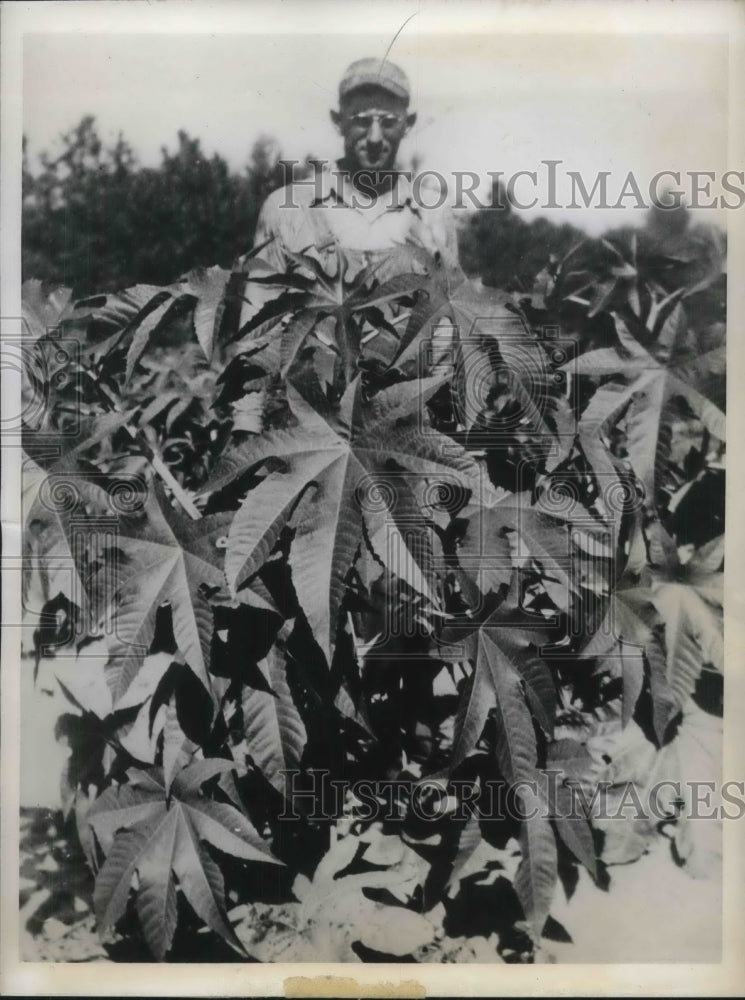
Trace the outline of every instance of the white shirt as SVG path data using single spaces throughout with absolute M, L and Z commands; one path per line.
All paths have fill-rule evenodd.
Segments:
M 296 253 L 314 247 L 319 253 L 323 247 L 335 244 L 345 250 L 376 254 L 401 246 L 418 246 L 434 256 L 438 254 L 446 265 L 456 267 L 458 263 L 456 231 L 451 209 L 442 202 L 440 190 L 432 181 L 413 184 L 405 174 L 399 173 L 396 183 L 391 189 L 375 197 L 370 197 L 354 185 L 348 174 L 325 166 L 306 182 L 295 183 L 271 193 L 262 207 L 257 225 L 254 246 L 272 240 L 260 256 L 279 270 L 285 269 L 282 247 Z

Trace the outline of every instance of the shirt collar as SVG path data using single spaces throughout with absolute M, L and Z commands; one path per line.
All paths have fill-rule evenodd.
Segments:
M 332 200 L 358 210 L 365 209 L 376 209 L 380 212 L 385 211 L 400 211 L 412 205 L 412 192 L 411 181 L 405 173 L 399 172 L 394 187 L 376 198 L 369 198 L 366 194 L 355 187 L 349 175 L 335 162 L 331 168 L 325 163 L 321 171 L 319 196 L 314 199 L 313 205 L 327 203 Z

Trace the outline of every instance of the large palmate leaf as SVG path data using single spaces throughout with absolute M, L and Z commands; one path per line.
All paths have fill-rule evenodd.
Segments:
M 230 515 L 213 515 L 194 521 L 174 510 L 159 487 L 153 485 L 141 510 L 120 517 L 108 564 L 101 571 L 96 581 L 96 594 L 101 616 L 108 619 L 110 627 L 108 678 L 115 703 L 124 695 L 140 669 L 153 639 L 157 609 L 166 603 L 170 605 L 175 641 L 187 664 L 209 691 L 211 687 L 209 669 L 213 624 L 208 592 L 223 585 L 223 543 L 230 521 Z
M 128 362 L 129 371 L 133 370 L 137 359 L 146 345 L 150 335 L 161 322 L 174 304 L 179 290 L 178 284 L 162 286 L 139 284 L 123 290 L 89 297 L 75 302 L 66 321 L 76 330 L 85 330 L 85 338 L 78 337 L 78 350 L 82 356 L 93 358 L 109 358 L 116 349 L 131 347 L 131 342 L 136 338 L 139 344 L 129 351 Z
M 648 669 L 653 705 L 653 720 L 658 741 L 662 744 L 669 720 L 683 708 L 696 685 L 705 663 L 721 672 L 723 665 L 722 618 L 721 611 L 723 580 L 720 570 L 723 554 L 722 538 L 718 538 L 704 546 L 684 565 L 680 564 L 673 544 L 660 525 L 654 525 L 652 552 L 657 546 L 663 553 L 656 568 L 645 570 L 643 581 L 630 574 L 623 575 L 616 584 L 600 626 L 583 649 L 583 655 L 599 657 L 623 678 L 623 724 L 630 720 L 643 685 L 645 659 Z
M 664 436 L 661 432 L 667 421 L 670 401 L 677 396 L 683 399 L 715 438 L 723 441 L 726 435 L 724 411 L 720 408 L 725 361 L 725 348 L 718 348 L 697 356 L 682 356 L 676 349 L 676 342 L 686 328 L 682 318 L 682 306 L 676 305 L 663 327 L 656 345 L 647 349 L 631 334 L 621 319 L 615 319 L 620 349 L 606 348 L 590 351 L 572 362 L 572 370 L 578 374 L 601 376 L 624 376 L 626 385 L 615 392 L 605 389 L 591 402 L 580 428 L 591 434 L 610 426 L 627 404 L 627 446 L 631 462 L 651 502 L 655 496 L 664 462 Z
M 505 674 L 517 676 L 522 686 L 525 718 L 531 719 L 531 712 L 547 737 L 551 739 L 557 703 L 555 685 L 550 671 L 536 651 L 549 644 L 552 633 L 551 626 L 541 615 L 528 612 L 519 604 L 520 579 L 518 571 L 513 569 L 507 592 L 495 609 L 493 600 L 488 602 L 472 616 L 450 621 L 438 636 L 437 655 L 449 660 L 468 659 L 473 665 L 473 672 L 463 690 L 455 720 L 453 742 L 449 770 L 455 769 L 474 748 L 482 734 L 489 712 L 496 707 L 499 696 L 499 684 Z
M 358 269 L 344 252 L 336 248 L 325 266 L 311 253 L 284 252 L 292 269 L 283 274 L 252 276 L 252 282 L 276 291 L 239 331 L 245 336 L 268 323 L 285 317 L 280 334 L 280 370 L 283 376 L 289 375 L 298 354 L 310 338 L 329 347 L 339 360 L 343 385 L 347 385 L 353 380 L 363 341 L 367 333 L 373 335 L 385 328 L 396 340 L 400 336 L 382 312 L 382 306 L 406 299 L 429 285 L 426 276 L 420 273 L 399 273 L 381 282 L 375 275 L 386 265 L 385 261 Z
M 581 543 L 591 540 L 599 557 L 594 561 L 600 563 L 609 553 L 607 545 L 608 536 L 602 525 L 597 525 L 580 502 L 569 499 L 566 510 L 556 509 L 547 501 L 525 492 L 499 495 L 496 502 L 483 502 L 465 507 L 459 514 L 460 528 L 457 547 L 457 562 L 463 574 L 475 583 L 482 595 L 509 583 L 515 567 L 537 567 L 555 606 L 564 612 L 569 609 L 573 594 L 583 581 L 578 572 L 582 555 Z M 472 595 L 466 594 L 467 601 L 477 610 Z
M 475 284 L 458 271 L 435 266 L 431 270 L 427 296 L 418 299 L 394 363 L 404 370 L 412 369 L 422 375 L 446 361 L 450 365 L 458 417 L 466 430 L 471 430 L 483 412 L 490 406 L 492 394 L 497 387 L 511 396 L 518 415 L 513 427 L 540 438 L 553 468 L 561 459 L 574 438 L 574 427 L 563 396 L 551 391 L 555 386 L 554 366 L 523 318 L 511 305 L 506 294 Z
M 376 555 L 395 573 L 421 591 L 432 577 L 432 554 L 421 530 L 426 519 L 415 492 L 428 482 L 454 484 L 481 497 L 496 499 L 497 493 L 485 482 L 475 461 L 460 447 L 431 427 L 425 404 L 443 380 L 435 378 L 398 384 L 381 391 L 369 401 L 364 400 L 359 379 L 354 381 L 343 397 L 338 419 L 324 419 L 289 388 L 288 399 L 299 424 L 291 429 L 270 432 L 224 456 L 207 487 L 221 488 L 249 470 L 263 465 L 273 471 L 250 492 L 230 527 L 225 574 L 233 591 L 260 568 L 284 527 L 294 518 L 296 532 L 290 555 L 295 590 L 321 648 L 330 657 L 337 614 L 343 597 L 346 577 L 366 536 L 372 538 L 387 525 L 392 530 Z
M 121 291 L 91 297 L 75 303 L 71 310 L 68 306 L 62 318 L 88 327 L 89 343 L 80 345 L 83 351 L 100 355 L 116 348 L 126 348 L 126 379 L 130 380 L 155 331 L 180 315 L 191 312 L 197 340 L 207 360 L 211 359 L 216 341 L 222 330 L 228 309 L 242 302 L 246 278 L 244 265 L 261 251 L 261 245 L 245 255 L 242 263 L 232 271 L 217 266 L 192 270 L 180 280 L 166 286 L 136 285 Z M 35 306 L 40 291 L 27 282 L 28 311 L 31 317 L 45 319 L 56 302 L 51 297 L 43 314 Z
M 136 366 L 156 329 L 181 312 L 192 308 L 193 325 L 197 340 L 207 361 L 212 358 L 215 343 L 220 333 L 227 306 L 240 298 L 239 290 L 234 286 L 241 281 L 242 275 L 217 266 L 192 270 L 178 283 L 163 291 L 158 292 L 129 323 L 129 328 L 133 333 L 127 352 L 126 378 L 131 379 Z
M 533 719 L 551 740 L 556 706 L 556 691 L 550 671 L 537 654 L 535 647 L 541 645 L 541 623 L 531 627 L 525 615 L 520 613 L 513 594 L 475 628 L 464 624 L 445 628 L 441 640 L 454 643 L 450 648 L 440 648 L 438 655 L 467 657 L 473 662 L 473 674 L 463 693 L 456 718 L 450 769 L 457 767 L 479 740 L 490 712 L 496 715 L 496 755 L 500 771 L 511 786 L 535 782 L 536 792 L 528 791 L 521 798 L 527 811 L 521 827 L 522 858 L 516 874 L 515 887 L 535 938 L 539 939 L 549 911 L 557 878 L 557 853 L 550 819 L 555 818 L 559 834 L 573 853 L 594 873 L 595 861 L 589 829 L 585 820 L 562 814 L 561 803 L 549 798 L 539 775 L 539 751 Z
M 519 782 L 537 781 L 538 750 L 531 715 L 527 707 L 519 673 L 515 665 L 515 652 L 506 650 L 500 636 L 500 628 L 486 626 L 477 631 L 474 692 L 478 702 L 474 709 L 483 719 L 472 713 L 458 735 L 458 754 L 462 753 L 464 737 L 478 729 L 492 706 L 496 711 L 497 733 L 496 754 L 503 776 L 513 787 Z M 557 877 L 556 845 L 547 814 L 546 803 L 542 800 L 529 802 L 535 814 L 524 820 L 521 826 L 522 857 L 515 879 L 515 887 L 526 917 L 538 940 L 549 912 Z
M 125 912 L 133 880 L 137 875 L 137 912 L 147 943 L 157 960 L 162 960 L 171 946 L 176 925 L 177 892 L 176 883 L 198 916 L 238 951 L 244 951 L 226 919 L 223 880 L 219 868 L 202 846 L 203 840 L 219 850 L 245 860 L 280 864 L 245 815 L 230 805 L 214 801 L 201 794 L 201 785 L 213 776 L 233 768 L 232 762 L 213 759 L 196 762 L 175 775 L 169 798 L 161 769 L 128 771 L 129 783 L 104 791 L 86 817 L 107 859 L 96 876 L 94 900 L 100 933 L 115 925 Z
M 432 261 L 428 268 L 427 294 L 418 298 L 409 318 L 395 362 L 402 369 L 413 363 L 418 367 L 428 352 L 427 344 L 436 329 L 454 328 L 456 337 L 462 339 L 472 337 L 480 320 L 492 321 L 495 316 L 507 320 L 510 327 L 516 318 L 504 308 L 509 296 L 491 289 L 478 286 L 467 278 L 461 268 L 452 268 L 439 261 Z M 431 364 L 438 360 L 429 350 Z

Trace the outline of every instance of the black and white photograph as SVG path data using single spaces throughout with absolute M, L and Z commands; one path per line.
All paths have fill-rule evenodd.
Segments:
M 571 995 L 741 995 L 743 967 L 743 597 L 737 577 L 740 496 L 726 476 L 727 432 L 741 448 L 742 261 L 745 209 L 742 102 L 745 9 L 738 3 L 227 3 L 220 2 L 3 4 L 2 555 L 3 976 L 11 992 L 37 995 L 72 977 L 65 993 L 197 991 L 197 972 L 207 994 L 304 996 Z

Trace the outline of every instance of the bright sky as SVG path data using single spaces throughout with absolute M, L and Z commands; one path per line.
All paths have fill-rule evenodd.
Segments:
M 650 178 L 658 171 L 714 171 L 718 176 L 738 165 L 727 162 L 727 38 L 722 35 L 475 34 L 427 35 L 426 11 L 406 25 L 389 54 L 410 75 L 420 122 L 401 150 L 404 161 L 416 152 L 424 165 L 448 176 L 453 170 L 500 171 L 536 170 L 543 188 L 547 171 L 540 161 L 559 160 L 558 202 L 569 201 L 566 170 L 580 171 L 589 189 L 597 171 L 610 171 L 608 199 L 615 202 L 628 172 L 633 171 L 646 198 Z M 95 115 L 104 138 L 113 139 L 121 129 L 144 164 L 157 164 L 162 146 L 175 147 L 178 128 L 201 139 L 206 153 L 220 152 L 235 169 L 245 166 L 251 146 L 260 132 L 275 136 L 285 156 L 302 160 L 308 153 L 333 159 L 339 152 L 339 140 L 328 119 L 328 108 L 336 106 L 336 87 L 344 67 L 358 57 L 383 54 L 404 16 L 400 16 L 388 35 L 302 34 L 27 34 L 24 47 L 23 122 L 32 157 L 42 150 L 53 150 L 60 134 L 89 113 Z M 625 210 L 546 210 L 544 214 L 598 231 L 610 225 L 642 223 L 644 214 L 627 201 Z M 532 199 L 531 183 L 523 180 L 516 190 L 522 200 Z

